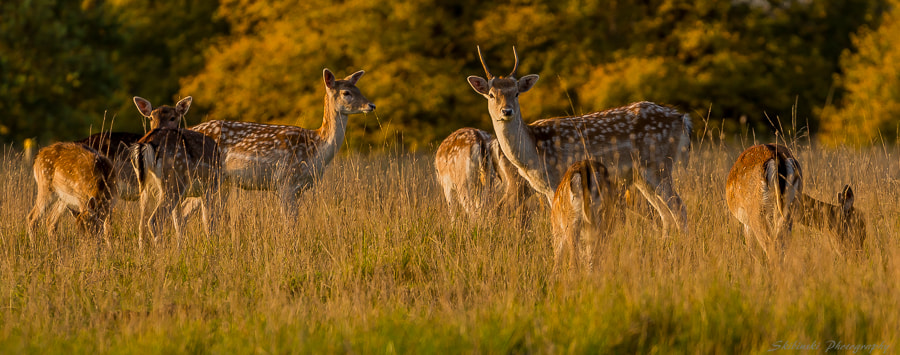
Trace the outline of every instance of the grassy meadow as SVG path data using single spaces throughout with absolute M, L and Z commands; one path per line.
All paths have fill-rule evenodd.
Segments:
M 653 218 L 630 212 L 625 223 L 609 239 L 596 270 L 553 276 L 548 209 L 533 200 L 534 219 L 527 228 L 503 216 L 472 220 L 451 218 L 434 177 L 431 155 L 399 153 L 345 154 L 335 159 L 320 184 L 303 195 L 297 221 L 283 221 L 273 193 L 234 190 L 228 210 L 230 217 L 211 239 L 203 235 L 196 218 L 190 221 L 181 249 L 176 247 L 172 237 L 142 251 L 137 248 L 137 203 L 121 200 L 115 213 L 110 247 L 77 233 L 72 217 L 63 217 L 59 238 L 50 240 L 41 231 L 34 246 L 29 245 L 25 220 L 35 197 L 34 180 L 20 153 L 6 148 L 0 152 L 0 257 L 0 353 L 703 353 L 756 353 L 816 345 L 819 353 L 831 345 L 881 345 L 874 353 L 896 353 L 900 347 L 900 165 L 897 147 L 828 150 L 802 145 L 792 147 L 804 167 L 806 193 L 833 203 L 843 184 L 851 183 L 856 193 L 856 206 L 865 212 L 869 234 L 860 256 L 841 253 L 832 245 L 833 235 L 796 225 L 782 266 L 768 267 L 748 253 L 740 224 L 728 213 L 724 197 L 725 177 L 743 146 L 696 141 L 690 161 L 677 167 L 675 186 L 687 205 L 691 233 L 664 238 Z

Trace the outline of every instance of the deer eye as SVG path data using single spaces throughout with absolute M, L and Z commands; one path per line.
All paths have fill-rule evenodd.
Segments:
M 343 90 L 342 93 L 343 96 L 347 97 L 351 96 L 351 93 L 349 91 L 345 90 Z
M 515 95 L 515 97 L 519 97 L 519 94 L 518 91 Z
M 490 99 L 493 99 L 494 98 L 494 94 L 493 93 L 489 93 L 489 95 L 488 95 Z

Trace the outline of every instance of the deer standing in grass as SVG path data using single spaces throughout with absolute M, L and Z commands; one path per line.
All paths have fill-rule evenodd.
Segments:
M 33 167 L 33 171 L 37 186 L 37 195 L 35 204 L 28 216 L 28 233 L 32 244 L 37 225 L 49 210 L 50 214 L 46 222 L 48 233 L 51 237 L 56 234 L 59 216 L 67 209 L 72 212 L 82 230 L 88 233 L 105 238 L 107 233 L 110 213 L 117 197 L 116 178 L 112 162 L 93 149 L 78 143 L 56 143 L 40 150 L 36 157 Z
M 838 235 L 847 247 L 855 249 L 861 248 L 866 235 L 864 216 L 853 207 L 854 197 L 852 189 L 847 184 L 838 195 L 838 206 L 814 199 L 803 192 L 802 171 L 800 165 L 787 147 L 774 144 L 763 144 L 748 148 L 740 155 L 729 173 L 726 184 L 726 200 L 730 211 L 744 226 L 745 234 L 754 236 L 769 260 L 779 252 L 783 257 L 785 241 L 791 232 L 793 220 L 816 229 L 831 231 Z
M 295 217 L 299 194 L 312 186 L 323 175 L 325 167 L 332 161 L 344 141 L 349 115 L 375 111 L 375 105 L 365 98 L 356 85 L 365 72 L 361 70 L 341 80 L 337 79 L 330 70 L 324 68 L 323 75 L 325 87 L 324 114 L 322 126 L 318 129 L 311 130 L 293 126 L 215 120 L 206 122 L 190 128 L 213 138 L 219 145 L 224 154 L 224 182 L 249 190 L 276 190 L 280 198 L 282 212 L 289 218 Z
M 129 146 L 137 142 L 144 135 L 124 132 L 100 132 L 78 142 L 89 146 L 109 158 L 113 162 L 116 175 L 118 179 L 117 185 L 121 199 L 131 201 L 138 200 L 140 196 L 140 190 L 134 168 L 132 167 L 129 155 Z M 133 100 L 139 111 L 143 116 L 149 119 L 151 130 L 158 128 L 165 128 L 178 129 L 192 101 L 192 97 L 189 96 L 181 100 L 173 107 L 164 105 L 154 109 L 149 101 L 136 95 Z
M 209 236 L 215 228 L 220 207 L 217 195 L 220 183 L 221 163 L 218 147 L 215 141 L 204 134 L 185 129 L 164 127 L 152 130 L 130 148 L 131 160 L 140 189 L 140 209 L 139 244 L 143 246 L 143 239 L 148 229 L 154 240 L 159 239 L 162 224 L 167 215 L 171 217 L 179 246 L 182 238 L 183 214 L 179 205 L 186 197 L 200 197 L 201 216 L 204 232 Z M 151 117 L 157 112 L 171 107 L 164 106 L 148 112 L 150 107 L 149 102 L 144 106 L 137 104 L 138 108 L 146 117 Z M 184 106 L 176 105 L 175 111 L 180 121 L 190 105 L 189 99 Z M 150 199 L 155 192 L 156 205 L 148 212 Z
M 648 102 L 638 102 L 626 106 L 580 116 L 549 118 L 526 124 L 522 118 L 518 99 L 520 94 L 529 91 L 540 77 L 535 74 L 515 78 L 518 58 L 514 48 L 515 66 L 507 77 L 494 77 L 487 68 L 479 47 L 478 54 L 487 77 L 469 76 L 468 81 L 474 90 L 486 98 L 494 129 L 502 151 L 534 189 L 544 195 L 551 204 L 556 189 L 569 166 L 577 161 L 593 159 L 604 164 L 615 178 L 634 185 L 647 199 L 660 215 L 664 231 L 673 226 L 687 232 L 687 220 L 685 206 L 673 187 L 672 171 L 674 163 L 682 159 L 689 149 L 692 124 L 689 116 L 671 108 Z
M 558 271 L 563 257 L 568 257 L 570 265 L 574 264 L 575 269 L 583 267 L 591 269 L 595 263 L 600 243 L 614 228 L 619 210 L 619 195 L 616 184 L 610 180 L 606 167 L 597 161 L 585 160 L 571 165 L 564 175 L 555 193 L 551 211 L 551 220 L 553 233 L 554 267 Z
M 435 166 L 438 180 L 451 211 L 458 205 L 470 218 L 475 218 L 481 211 L 495 207 L 508 207 L 515 208 L 517 217 L 524 221 L 525 208 L 523 203 L 532 193 L 527 182 L 520 177 L 516 169 L 500 150 L 498 141 L 488 132 L 469 127 L 456 130 L 442 142 L 436 153 Z M 495 202 L 497 192 L 502 190 L 503 196 Z
M 834 205 L 811 197 L 805 194 L 801 194 L 798 200 L 798 210 L 796 217 L 799 223 L 820 230 L 829 231 L 836 234 L 844 248 L 849 250 L 860 251 L 867 236 L 867 230 L 864 215 L 854 207 L 854 194 L 850 185 L 845 185 L 842 190 L 837 196 L 838 204 Z
M 787 147 L 773 144 L 751 146 L 740 155 L 729 173 L 726 184 L 726 200 L 729 210 L 744 225 L 745 235 L 754 237 L 769 260 L 779 251 L 783 253 L 785 242 L 792 228 L 795 202 L 803 194 L 802 171 L 800 164 L 793 156 Z

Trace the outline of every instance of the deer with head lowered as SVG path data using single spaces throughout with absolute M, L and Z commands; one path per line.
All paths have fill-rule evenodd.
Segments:
M 866 236 L 866 227 L 862 214 L 853 207 L 854 197 L 852 189 L 847 184 L 838 196 L 839 205 L 833 205 L 810 197 L 803 191 L 802 172 L 800 164 L 787 147 L 774 144 L 761 144 L 746 149 L 738 158 L 729 173 L 726 184 L 726 201 L 731 212 L 744 226 L 745 234 L 754 236 L 768 259 L 772 259 L 776 255 L 783 256 L 785 242 L 791 231 L 794 220 L 799 223 L 816 229 L 831 231 L 838 235 L 845 246 L 851 249 L 860 249 Z
M 187 197 L 201 197 L 202 224 L 206 234 L 210 235 L 215 227 L 219 211 L 219 202 L 216 195 L 219 189 L 222 160 L 216 142 L 204 134 L 180 128 L 165 127 L 152 130 L 130 147 L 130 158 L 140 189 L 140 210 L 139 243 L 142 247 L 147 228 L 155 241 L 160 237 L 162 224 L 167 216 L 171 216 L 179 246 L 182 238 L 183 214 L 179 205 Z M 189 99 L 186 105 L 180 111 L 176 105 L 179 121 L 190 105 Z M 146 116 L 151 115 L 154 111 L 147 112 L 150 106 L 148 101 L 145 109 L 138 105 L 139 110 Z M 156 205 L 148 212 L 150 199 L 155 192 Z
M 515 64 L 509 76 L 494 77 L 490 72 L 478 47 L 478 55 L 487 77 L 469 76 L 468 81 L 472 88 L 488 100 L 488 108 L 494 129 L 502 151 L 532 188 L 544 195 L 551 204 L 555 191 L 568 167 L 573 163 L 584 160 L 595 160 L 605 165 L 613 177 L 634 185 L 660 214 L 664 230 L 668 231 L 671 225 L 687 232 L 687 216 L 683 203 L 673 186 L 672 172 L 674 163 L 682 159 L 689 149 L 692 124 L 689 116 L 671 108 L 648 102 L 638 102 L 626 106 L 579 116 L 549 118 L 526 124 L 520 110 L 519 95 L 530 90 L 540 77 L 534 73 L 517 79 L 518 57 L 513 47 Z
M 595 263 L 600 243 L 615 227 L 621 206 L 616 184 L 610 180 L 606 167 L 597 161 L 585 160 L 571 165 L 564 175 L 555 193 L 551 211 L 551 221 L 553 233 L 554 268 L 559 271 L 563 257 L 568 257 L 570 266 L 590 270 Z
M 341 80 L 336 78 L 330 70 L 324 68 L 323 75 L 325 90 L 323 125 L 315 131 L 294 126 L 216 120 L 205 122 L 191 128 L 212 138 L 218 143 L 224 157 L 223 173 L 225 182 L 250 190 L 276 190 L 279 195 L 283 214 L 290 218 L 296 215 L 297 201 L 300 193 L 309 188 L 323 175 L 325 167 L 333 160 L 344 140 L 349 115 L 375 111 L 375 105 L 365 98 L 356 85 L 365 72 L 361 70 Z
M 47 223 L 48 234 L 52 237 L 57 231 L 59 216 L 68 209 L 76 219 L 83 231 L 105 238 L 108 231 L 109 217 L 117 196 L 116 178 L 112 162 L 91 148 L 79 143 L 56 143 L 40 150 L 36 157 L 33 167 L 33 171 L 37 186 L 37 195 L 35 204 L 28 216 L 28 234 L 32 244 L 37 225 L 49 210 L 50 214 Z
M 521 179 L 516 169 L 500 150 L 498 141 L 489 133 L 478 129 L 466 127 L 455 131 L 443 141 L 436 152 L 435 167 L 438 180 L 451 211 L 457 205 L 471 218 L 477 217 L 481 211 L 503 207 L 515 208 L 517 217 L 524 223 L 525 210 L 523 202 L 533 193 L 527 182 Z M 497 193 L 502 190 L 502 196 L 497 202 Z
M 729 209 L 736 218 L 744 225 L 745 235 L 754 237 L 768 259 L 784 250 L 784 244 L 793 226 L 794 206 L 798 197 L 803 195 L 802 170 L 800 165 L 787 147 L 773 144 L 765 144 L 749 148 L 740 155 L 729 173 L 726 184 L 726 201 Z
M 117 184 L 120 198 L 131 201 L 138 200 L 140 196 L 140 189 L 128 152 L 129 146 L 137 142 L 144 135 L 135 133 L 119 132 L 99 132 L 77 142 L 89 146 L 107 157 L 113 162 L 116 175 L 118 180 Z M 154 108 L 148 100 L 135 96 L 133 100 L 139 111 L 145 118 L 149 119 L 150 130 L 158 128 L 166 128 L 177 129 L 181 123 L 192 102 L 192 97 L 189 96 L 179 101 L 174 107 L 166 105 Z

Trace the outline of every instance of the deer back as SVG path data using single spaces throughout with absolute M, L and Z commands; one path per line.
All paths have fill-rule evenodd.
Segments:
M 127 200 L 136 200 L 140 193 L 136 177 L 129 158 L 129 146 L 137 142 L 143 136 L 139 134 L 122 132 L 100 132 L 92 135 L 78 142 L 86 145 L 97 151 L 111 160 L 118 180 L 117 186 L 121 197 Z
M 802 170 L 798 161 L 794 158 L 789 149 L 781 145 L 769 144 L 764 144 L 748 148 L 739 156 L 729 173 L 726 183 L 726 200 L 732 213 L 746 225 L 748 220 L 757 216 L 763 216 L 775 214 L 788 215 L 793 202 L 802 192 Z
M 76 218 L 92 233 L 100 233 L 102 224 L 99 220 L 106 220 L 116 200 L 117 193 L 116 176 L 112 162 L 107 158 L 88 146 L 77 143 L 56 143 L 40 150 L 33 166 L 34 176 L 39 190 L 38 199 L 44 198 L 59 201 L 76 213 Z M 36 205 L 45 205 L 49 201 L 37 201 Z
M 204 185 L 211 183 L 217 185 L 221 168 L 221 160 L 216 142 L 204 134 L 184 129 L 155 129 L 140 139 L 132 148 L 132 161 L 139 181 L 142 185 L 146 183 L 147 173 L 151 172 L 159 178 L 163 184 L 179 184 L 185 186 L 193 186 L 197 183 Z

